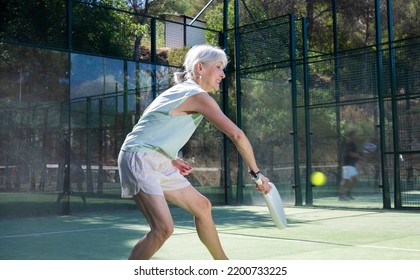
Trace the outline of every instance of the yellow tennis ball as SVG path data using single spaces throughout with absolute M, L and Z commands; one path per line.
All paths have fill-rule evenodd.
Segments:
M 324 173 L 317 171 L 316 171 L 311 174 L 311 178 L 310 179 L 313 185 L 317 186 L 321 186 L 325 184 L 326 183 L 327 177 Z

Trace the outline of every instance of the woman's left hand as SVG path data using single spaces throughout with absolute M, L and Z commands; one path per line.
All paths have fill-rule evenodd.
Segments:
M 186 161 L 180 158 L 176 158 L 178 159 L 172 161 L 173 166 L 177 168 L 180 172 L 181 174 L 185 176 L 191 173 L 192 171 L 192 166 Z

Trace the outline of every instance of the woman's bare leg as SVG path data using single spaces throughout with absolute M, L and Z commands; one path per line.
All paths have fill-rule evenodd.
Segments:
M 151 195 L 141 192 L 133 197 L 139 209 L 143 214 L 147 220 L 150 226 L 150 231 L 143 237 L 139 240 L 132 250 L 129 259 L 149 259 L 158 251 L 173 232 L 173 220 L 167 203 L 164 197 L 165 196 Z
M 165 196 L 167 200 L 184 209 L 191 213 L 194 217 L 197 231 L 199 237 L 202 242 L 207 248 L 214 259 L 219 260 L 224 260 L 228 259 L 223 249 L 212 217 L 211 208 L 212 207 L 210 201 L 193 187 L 189 185 L 189 187 L 178 190 L 165 192 Z

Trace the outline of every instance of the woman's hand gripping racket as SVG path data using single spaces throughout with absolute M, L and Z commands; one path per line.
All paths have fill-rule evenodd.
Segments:
M 257 189 L 261 192 L 264 197 L 271 216 L 277 228 L 282 229 L 287 228 L 287 221 L 282 201 L 279 193 L 277 189 L 273 183 L 269 182 L 268 183 L 271 189 L 266 190 L 266 188 L 261 189 L 258 187 L 263 185 L 263 181 L 259 174 L 251 171 L 251 178 L 257 186 Z

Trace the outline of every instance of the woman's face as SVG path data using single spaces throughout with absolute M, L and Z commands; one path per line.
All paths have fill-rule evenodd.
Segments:
M 205 64 L 201 64 L 201 78 L 202 76 L 200 86 L 207 92 L 212 92 L 217 91 L 220 89 L 220 85 L 221 81 L 225 78 L 224 67 L 223 63 L 221 62 L 215 62 L 217 63 Z

